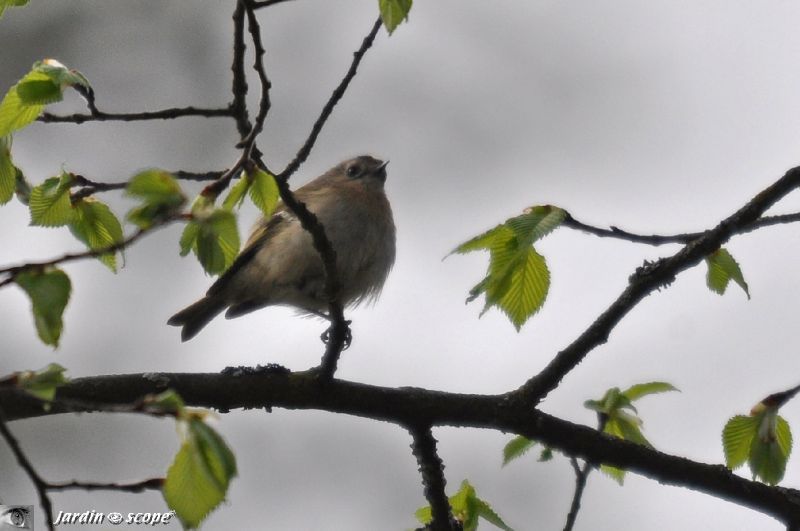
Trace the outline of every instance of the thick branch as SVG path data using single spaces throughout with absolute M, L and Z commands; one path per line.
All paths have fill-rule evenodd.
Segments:
M 796 522 L 800 514 L 800 491 L 769 486 L 739 477 L 720 465 L 709 465 L 674 456 L 605 435 L 591 428 L 574 424 L 543 413 L 520 401 L 510 400 L 508 395 L 475 395 L 450 393 L 414 388 L 387 388 L 333 379 L 321 387 L 315 373 L 228 374 L 177 374 L 153 373 L 79 378 L 60 388 L 57 397 L 86 403 L 114 404 L 135 402 L 145 395 L 171 388 L 179 393 L 187 405 L 216 408 L 221 411 L 278 407 L 289 409 L 315 409 L 391 422 L 402 426 L 421 425 L 485 428 L 520 434 L 571 455 L 593 462 L 604 463 L 644 475 L 660 482 L 701 491 L 762 512 L 786 523 Z M 0 406 L 11 420 L 64 412 L 65 408 L 56 403 L 46 412 L 38 400 L 16 390 L 0 389 Z M 74 404 L 65 409 L 75 410 Z
M 42 113 L 36 120 L 45 123 L 68 123 L 81 124 L 85 122 L 108 121 L 140 121 L 164 119 L 173 119 L 191 116 L 210 118 L 211 117 L 232 117 L 232 110 L 228 108 L 198 108 L 189 106 L 180 108 L 171 108 L 155 111 L 132 113 L 109 113 L 98 111 L 87 114 L 78 113 L 69 115 L 56 115 L 49 113 Z
M 531 404 L 540 401 L 551 391 L 556 388 L 563 377 L 578 365 L 591 350 L 605 342 L 616 324 L 646 296 L 655 290 L 670 284 L 679 273 L 695 265 L 726 242 L 731 236 L 751 226 L 772 205 L 800 185 L 800 166 L 788 171 L 783 177 L 761 192 L 734 214 L 720 222 L 718 226 L 690 242 L 674 255 L 640 267 L 630 278 L 628 287 L 575 341 L 562 351 L 537 375 L 529 380 L 515 393 L 515 397 Z
M 416 457 L 423 484 L 425 497 L 431 508 L 432 519 L 427 529 L 434 531 L 453 531 L 452 514 L 449 502 L 445 490 L 446 482 L 443 471 L 444 467 L 442 460 L 437 454 L 436 441 L 432 434 L 430 427 L 422 427 L 416 426 L 409 429 L 414 441 L 411 446 L 413 454 Z

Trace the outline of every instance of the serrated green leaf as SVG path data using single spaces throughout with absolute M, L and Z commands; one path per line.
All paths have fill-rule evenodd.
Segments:
M 453 516 L 461 522 L 464 531 L 476 531 L 480 517 L 506 531 L 514 531 L 508 527 L 487 502 L 477 497 L 475 488 L 465 479 L 456 493 L 448 499 Z M 420 508 L 415 512 L 415 516 L 421 523 L 426 524 L 430 523 L 432 519 L 432 512 L 430 506 Z
M 240 207 L 244 200 L 245 195 L 250 187 L 251 183 L 243 172 L 242 175 L 236 183 L 231 187 L 227 196 L 223 202 L 222 207 L 228 210 L 232 210 L 235 208 Z
M 487 303 L 490 301 L 508 316 L 518 332 L 524 323 L 543 306 L 549 289 L 550 281 L 550 275 L 544 258 L 531 247 L 526 247 L 520 254 L 512 259 L 504 273 L 498 273 L 499 278 L 497 282 L 490 281 L 486 289 Z
M 724 248 L 721 248 L 705 258 L 708 267 L 707 278 L 707 286 L 713 291 L 721 295 L 725 293 L 730 280 L 734 280 L 743 290 L 750 299 L 749 288 L 743 276 L 740 266 L 728 251 Z
M 4 12 L 7 8 L 12 7 L 19 7 L 24 6 L 28 4 L 29 0 L 0 0 L 0 18 L 2 18 Z
M 119 221 L 107 205 L 90 197 L 77 201 L 73 206 L 75 213 L 74 219 L 70 224 L 70 231 L 91 250 L 103 249 L 123 241 L 123 231 Z M 116 253 L 111 252 L 98 256 L 99 260 L 116 273 Z
M 149 408 L 154 408 L 166 412 L 174 413 L 179 417 L 185 408 L 185 403 L 180 395 L 171 388 L 156 395 L 149 395 L 145 397 L 144 402 Z
M 14 165 L 11 156 L 11 136 L 0 137 L 0 205 L 7 203 L 13 197 L 16 187 L 16 181 L 17 169 Z
M 448 256 L 455 253 L 462 254 L 469 252 L 480 250 L 486 250 L 490 249 L 494 246 L 509 241 L 514 235 L 512 230 L 508 227 L 504 225 L 499 225 L 461 244 L 448 254 Z
M 549 205 L 543 206 L 536 206 L 528 208 L 524 214 L 510 219 L 506 221 L 506 225 L 510 227 L 515 233 L 521 243 L 526 245 L 534 243 L 554 230 L 562 223 L 566 216 L 566 211 L 560 208 Z
M 475 511 L 477 515 L 496 527 L 505 531 L 513 531 L 491 507 L 488 503 L 480 499 L 475 499 Z
M 34 318 L 39 337 L 46 344 L 57 347 L 63 327 L 62 316 L 70 297 L 71 285 L 69 278 L 63 271 L 54 268 L 50 268 L 43 271 L 27 271 L 20 273 L 15 277 L 15 281 L 28 295 L 31 301 Z
M 503 450 L 503 467 L 511 461 L 520 457 L 529 451 L 529 450 L 538 443 L 534 440 L 529 439 L 523 436 L 516 436 L 506 444 Z
M 55 396 L 58 387 L 68 382 L 68 379 L 64 376 L 65 368 L 59 364 L 51 363 L 46 367 L 38 371 L 26 371 L 18 374 L 18 386 L 25 391 L 38 398 L 45 401 L 52 401 Z
M 252 183 L 249 189 L 249 195 L 255 206 L 259 208 L 265 217 L 269 219 L 278 203 L 279 197 L 279 190 L 275 180 L 274 176 L 260 169 L 256 169 L 252 176 Z
M 608 465 L 601 465 L 600 470 L 605 474 L 616 482 L 621 486 L 624 484 L 624 478 L 627 471 Z
M 62 87 L 44 73 L 34 71 L 30 73 L 17 83 L 16 90 L 20 100 L 23 105 L 45 105 L 63 100 L 63 94 Z
M 224 272 L 233 262 L 238 252 L 240 243 L 235 216 L 229 210 L 219 209 L 203 217 L 198 217 L 187 225 L 181 237 L 181 255 L 185 256 L 191 247 L 206 272 L 210 274 L 218 274 Z
M 15 131 L 23 128 L 33 122 L 42 112 L 44 105 L 36 104 L 30 105 L 23 103 L 14 85 L 6 94 L 0 104 L 0 136 L 5 136 Z
M 541 452 L 538 461 L 541 462 L 545 462 L 550 461 L 553 457 L 554 453 L 553 449 L 549 447 L 545 447 Z
M 74 212 L 71 205 L 70 196 L 70 187 L 73 182 L 73 178 L 71 174 L 64 172 L 58 177 L 49 178 L 40 185 L 33 188 L 29 198 L 29 207 L 31 215 L 31 224 L 34 225 L 50 227 L 67 225 L 74 220 Z
M 634 401 L 648 395 L 672 391 L 679 391 L 674 386 L 666 382 L 655 381 L 646 383 L 636 384 L 630 387 L 621 393 L 630 401 Z
M 189 420 L 188 425 L 188 434 L 167 473 L 163 488 L 163 494 L 168 506 L 172 509 L 187 528 L 197 528 L 208 514 L 224 500 L 230 481 L 236 474 L 236 466 L 233 454 L 219 435 L 200 420 Z
M 752 416 L 737 415 L 731 418 L 726 424 L 722 433 L 723 445 L 727 467 L 732 470 L 738 468 L 746 462 L 749 456 L 752 440 L 756 437 L 758 429 L 758 422 L 756 418 Z
M 196 247 L 197 241 L 200 231 L 200 227 L 198 223 L 191 220 L 185 227 L 179 242 L 180 246 L 180 255 L 185 256 L 193 249 Z
M 617 412 L 617 414 L 613 419 L 608 421 L 607 423 L 615 422 L 618 426 L 618 430 L 622 435 L 623 439 L 643 446 L 652 447 L 648 440 L 643 435 L 639 426 L 640 419 L 627 415 L 623 412 Z
M 138 198 L 143 201 L 142 205 L 134 208 L 127 214 L 126 218 L 141 228 L 148 228 L 158 221 L 166 218 L 180 210 L 186 200 L 176 180 L 167 172 L 160 170 L 152 169 L 141 172 L 132 178 L 126 188 L 126 195 Z
M 769 485 L 777 485 L 783 478 L 788 458 L 791 451 L 792 441 L 789 425 L 782 417 L 776 415 L 773 417 L 775 422 L 774 439 L 763 439 L 759 436 L 753 437 L 751 444 L 748 463 L 754 478 L 758 478 Z M 758 414 L 757 418 L 762 416 Z
M 379 9 L 383 23 L 390 35 L 397 27 L 401 23 L 408 18 L 409 12 L 412 6 L 412 0 L 379 0 Z

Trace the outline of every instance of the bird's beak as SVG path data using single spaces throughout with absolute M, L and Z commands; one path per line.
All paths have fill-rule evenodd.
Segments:
M 386 167 L 390 161 L 386 161 L 381 163 L 375 171 L 375 174 L 380 177 L 381 180 L 385 182 L 387 175 L 386 171 Z

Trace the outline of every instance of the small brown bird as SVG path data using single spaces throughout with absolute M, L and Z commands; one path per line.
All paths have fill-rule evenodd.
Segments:
M 326 296 L 323 264 L 310 235 L 283 203 L 279 203 L 272 217 L 258 221 L 243 249 L 229 269 L 212 285 L 203 298 L 172 316 L 167 324 L 183 327 L 181 335 L 183 342 L 191 339 L 211 320 L 227 308 L 225 318 L 234 318 L 264 307 L 274 305 L 290 305 L 310 314 L 323 315 L 329 305 Z M 395 259 L 395 229 L 391 208 L 384 191 L 387 162 L 365 155 L 341 163 L 297 190 L 294 194 L 321 222 L 337 256 L 337 269 L 342 289 L 340 299 L 345 306 L 353 306 L 365 301 L 374 301 L 380 293 Z

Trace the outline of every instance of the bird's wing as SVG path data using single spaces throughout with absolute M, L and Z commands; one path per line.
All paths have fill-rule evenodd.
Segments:
M 267 241 L 283 230 L 296 218 L 281 203 L 268 221 L 263 219 L 259 221 L 241 251 L 232 264 L 212 285 L 207 292 L 207 296 L 213 296 L 223 291 L 233 277 L 244 267 L 248 264 Z

